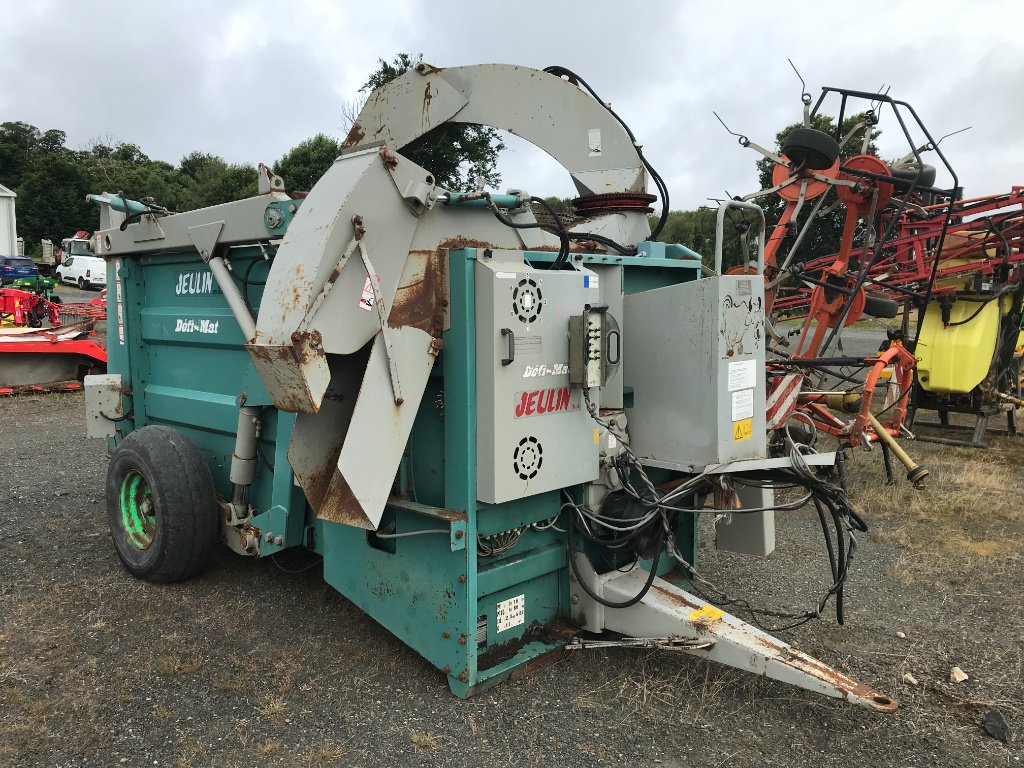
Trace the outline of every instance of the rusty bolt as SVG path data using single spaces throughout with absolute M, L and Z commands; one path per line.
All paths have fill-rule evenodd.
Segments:
M 404 398 L 400 397 L 395 399 L 395 404 L 401 406 L 404 402 Z
M 458 641 L 460 645 L 465 645 L 467 641 L 467 639 L 466 635 L 461 635 Z
M 441 304 L 442 307 L 448 307 L 450 302 L 446 299 L 442 299 Z
M 455 538 L 458 540 L 463 538 L 464 534 L 465 533 L 461 530 L 456 530 L 455 534 Z
M 449 665 L 445 665 L 441 670 L 445 675 L 449 674 L 451 670 Z
M 291 341 L 296 342 L 300 341 L 301 337 L 300 332 L 296 331 L 291 334 Z
M 442 637 L 446 639 L 449 637 L 449 632 L 447 631 L 443 631 L 442 633 Z
M 461 681 L 465 681 L 469 678 L 468 677 L 467 673 L 464 671 L 458 675 L 458 679 Z
M 461 574 L 458 578 L 459 583 L 465 583 L 466 581 L 466 576 Z

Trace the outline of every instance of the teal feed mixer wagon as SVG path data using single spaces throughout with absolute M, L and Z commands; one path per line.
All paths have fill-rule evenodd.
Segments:
M 565 73 L 499 65 L 437 69 L 424 64 L 371 94 L 336 162 L 305 197 L 286 195 L 283 180 L 261 166 L 257 197 L 179 214 L 110 194 L 94 195 L 104 221 L 94 249 L 108 261 L 109 374 L 87 380 L 89 434 L 108 439 L 112 450 L 106 493 L 114 545 L 127 570 L 143 580 L 177 581 L 199 572 L 219 542 L 252 559 L 300 547 L 322 557 L 323 579 L 438 669 L 458 696 L 470 696 L 560 652 L 609 644 L 676 649 L 886 712 L 897 702 L 802 653 L 693 594 L 698 514 L 716 511 L 717 546 L 762 557 L 774 548 L 774 486 L 797 486 L 835 512 L 837 536 L 850 536 L 856 518 L 830 476 L 835 454 L 770 455 L 765 432 L 765 325 L 761 277 L 709 275 L 694 251 L 650 241 L 648 176 L 662 186 L 620 118 Z M 449 120 L 514 131 L 564 165 L 578 190 L 577 220 L 568 226 L 543 200 L 517 189 L 500 194 L 446 190 L 400 149 Z M 825 599 L 842 591 L 844 563 Z

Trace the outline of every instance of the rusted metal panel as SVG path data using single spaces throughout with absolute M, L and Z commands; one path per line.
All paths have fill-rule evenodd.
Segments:
M 440 337 L 444 329 L 444 318 L 448 305 L 447 251 L 440 248 L 432 251 L 414 250 L 409 253 L 405 268 L 388 317 L 388 324 L 391 328 L 414 327 L 424 331 L 436 339 Z
M 272 346 L 255 341 L 247 343 L 245 347 L 259 375 L 274 399 L 276 407 L 282 410 L 297 413 L 316 413 L 320 408 L 321 402 L 329 381 L 329 373 L 322 346 L 318 340 L 319 333 L 313 332 L 293 343 Z

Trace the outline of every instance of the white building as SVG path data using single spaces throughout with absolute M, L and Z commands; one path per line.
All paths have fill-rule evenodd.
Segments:
M 15 205 L 16 193 L 0 184 L 0 255 L 18 255 L 18 250 Z

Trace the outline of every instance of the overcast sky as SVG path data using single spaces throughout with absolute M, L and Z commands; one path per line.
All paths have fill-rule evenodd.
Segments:
M 297 143 L 320 132 L 343 136 L 343 104 L 352 101 L 379 58 L 409 51 L 440 67 L 500 61 L 539 68 L 558 63 L 579 73 L 626 119 L 670 187 L 673 209 L 698 206 L 708 197 L 756 190 L 755 154 L 727 135 L 711 113 L 718 110 L 732 129 L 770 147 L 777 130 L 800 119 L 800 86 L 786 59 L 792 57 L 815 97 L 824 84 L 872 91 L 888 84 L 892 95 L 913 105 L 935 138 L 971 124 L 973 129 L 941 145 L 970 196 L 998 192 L 1024 182 L 1024 61 L 1020 55 L 1024 2 L 773 2 L 560 2 L 526 3 L 381 0 L 376 3 L 309 1 L 118 3 L 0 0 L 0 121 L 17 120 L 66 131 L 72 148 L 109 136 L 138 144 L 150 157 L 175 163 L 195 148 L 241 163 L 272 162 Z M 500 160 L 503 185 L 525 188 L 534 194 L 572 195 L 571 182 L 553 160 L 531 146 L 515 140 Z M 890 113 L 885 113 L 880 154 L 890 157 L 907 151 Z

